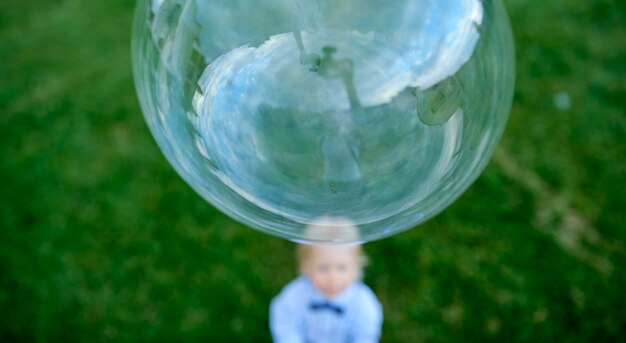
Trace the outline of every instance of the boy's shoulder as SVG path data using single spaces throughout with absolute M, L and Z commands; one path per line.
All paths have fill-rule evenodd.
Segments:
M 381 310 L 382 306 L 374 293 L 369 286 L 367 286 L 364 282 L 360 281 L 356 281 L 351 287 L 353 288 L 352 300 L 353 299 L 352 303 L 358 307 L 364 310 L 376 311 Z
M 311 286 L 310 282 L 311 282 L 306 276 L 302 275 L 300 275 L 294 279 L 284 286 L 281 292 L 304 292 L 308 290 Z
M 280 292 L 276 297 L 276 299 L 295 300 L 301 299 L 311 292 L 311 288 L 310 281 L 306 277 L 302 275 L 294 279 L 284 286 Z

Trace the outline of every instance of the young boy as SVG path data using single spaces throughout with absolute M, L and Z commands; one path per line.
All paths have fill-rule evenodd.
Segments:
M 320 342 L 378 342 L 380 336 L 382 323 L 382 308 L 373 292 L 360 280 L 364 261 L 360 245 L 302 245 L 298 246 L 299 267 L 301 275 L 284 287 L 280 294 L 273 299 L 270 309 L 270 328 L 275 343 Z M 338 242 L 355 241 L 358 236 L 356 228 L 349 220 L 325 217 L 319 220 L 307 229 L 307 237 L 326 237 Z

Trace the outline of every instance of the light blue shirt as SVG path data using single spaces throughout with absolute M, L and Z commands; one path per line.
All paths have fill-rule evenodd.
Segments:
M 279 295 L 273 299 L 270 308 L 270 327 L 274 343 L 353 343 L 378 342 L 380 337 L 383 318 L 381 305 L 370 288 L 360 281 L 355 282 L 335 298 L 329 300 L 317 289 L 309 278 L 305 276 L 300 276 L 285 286 Z

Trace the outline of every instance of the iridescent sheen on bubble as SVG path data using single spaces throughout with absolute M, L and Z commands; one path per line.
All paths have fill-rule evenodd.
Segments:
M 322 0 L 139 0 L 135 21 L 133 64 L 138 92 L 147 122 L 164 154 L 184 179 L 210 203 L 249 226 L 296 241 L 312 241 L 302 235 L 305 227 L 323 217 L 345 218 L 359 227 L 359 242 L 388 236 L 419 224 L 447 207 L 474 181 L 488 161 L 505 126 L 512 96 L 514 73 L 512 37 L 505 12 L 499 0 L 344 0 L 340 1 Z M 325 237 L 315 237 L 316 242 L 326 241 Z

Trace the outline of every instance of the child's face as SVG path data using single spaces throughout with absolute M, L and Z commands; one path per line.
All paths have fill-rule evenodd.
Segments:
M 303 263 L 302 270 L 313 282 L 316 287 L 325 295 L 330 299 L 338 295 L 359 277 L 360 266 L 358 252 L 355 247 L 345 246 L 315 246 L 310 248 L 309 255 Z

